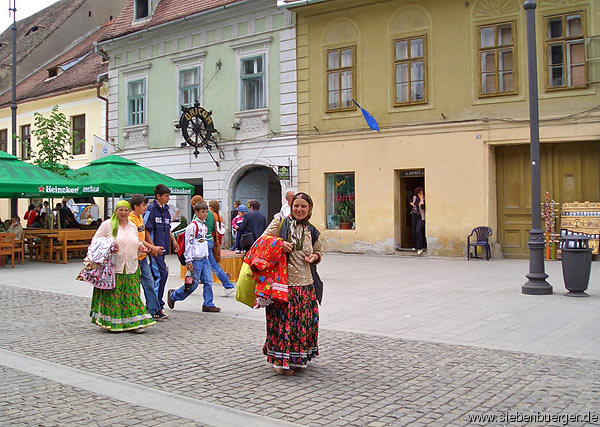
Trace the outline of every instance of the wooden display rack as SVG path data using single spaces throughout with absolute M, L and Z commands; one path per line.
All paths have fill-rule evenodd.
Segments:
M 580 233 L 590 237 L 589 245 L 594 255 L 598 255 L 599 251 L 600 235 L 600 202 L 584 202 L 562 203 L 561 224 L 560 230 L 565 229 L 576 233 Z

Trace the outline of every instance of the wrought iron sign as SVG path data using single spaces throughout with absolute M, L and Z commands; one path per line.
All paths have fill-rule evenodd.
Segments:
M 195 105 L 191 107 L 181 106 L 182 112 L 179 123 L 176 127 L 181 130 L 185 143 L 182 143 L 182 147 L 189 145 L 195 148 L 194 154 L 197 159 L 199 152 L 199 148 L 204 147 L 207 151 L 215 163 L 218 168 L 220 163 L 214 157 L 212 152 L 213 148 L 217 148 L 219 157 L 222 161 L 225 157 L 223 151 L 219 146 L 213 134 L 219 132 L 215 129 L 212 117 L 212 111 L 208 111 L 200 106 L 196 100 Z

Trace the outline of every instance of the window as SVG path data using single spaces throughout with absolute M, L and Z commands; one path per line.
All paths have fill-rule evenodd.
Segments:
M 182 106 L 191 107 L 196 101 L 200 101 L 200 67 L 196 67 L 191 69 L 183 70 L 179 71 L 179 105 Z
M 395 74 L 395 105 L 403 104 L 421 103 L 426 101 L 425 94 L 425 36 L 418 36 L 418 37 L 396 40 L 394 44 L 395 52 L 394 70 Z
M 134 12 L 135 20 L 143 19 L 148 17 L 149 15 L 149 0 L 135 0 L 134 6 L 135 10 Z
M 21 126 L 21 136 L 20 134 L 21 142 L 21 156 L 22 160 L 26 160 L 30 159 L 31 137 L 31 124 Z
M 355 72 L 354 67 L 354 47 L 344 47 L 346 48 L 333 49 L 327 51 L 327 110 L 330 111 L 352 109 L 354 108 L 352 101 L 354 97 L 354 76 Z
M 0 151 L 8 152 L 8 144 L 7 137 L 8 133 L 7 129 L 4 129 L 0 130 Z
M 579 12 L 560 15 L 546 18 L 546 41 L 548 84 L 548 88 L 561 88 L 582 87 L 586 86 L 586 78 L 583 13 Z
M 145 79 L 140 79 L 138 80 L 128 82 L 127 89 L 128 115 L 127 124 L 130 126 L 144 124 L 145 122 Z
M 72 118 L 73 150 L 73 154 L 85 154 L 85 115 L 79 115 L 77 116 L 73 116 Z
M 504 23 L 489 25 L 479 27 L 479 49 L 480 79 L 479 92 L 481 96 L 499 95 L 515 93 L 515 77 L 516 71 L 514 67 L 513 58 L 515 57 L 514 50 L 514 23 Z
M 265 82 L 264 59 L 262 55 L 257 57 L 241 59 L 241 71 L 240 75 L 241 81 L 241 101 L 240 106 L 241 110 L 249 110 L 265 108 Z
M 355 221 L 355 184 L 354 171 L 347 173 L 333 173 L 325 175 L 326 180 L 327 207 L 326 211 L 327 229 L 353 229 Z

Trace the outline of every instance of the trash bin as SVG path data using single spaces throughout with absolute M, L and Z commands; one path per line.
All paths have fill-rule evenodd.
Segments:
M 583 235 L 567 235 L 561 237 L 562 265 L 565 288 L 569 291 L 565 296 L 572 296 L 585 297 L 590 296 L 584 292 L 588 287 L 591 269 L 592 251 L 588 243 L 590 237 Z

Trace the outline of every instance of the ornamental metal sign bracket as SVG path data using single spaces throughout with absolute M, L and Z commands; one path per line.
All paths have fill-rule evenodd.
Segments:
M 200 106 L 197 100 L 192 107 L 181 106 L 182 113 L 178 125 L 175 127 L 181 130 L 185 142 L 180 145 L 184 148 L 187 144 L 195 148 L 193 153 L 197 159 L 199 152 L 199 148 L 204 147 L 218 168 L 220 166 L 219 161 L 216 160 L 212 152 L 213 148 L 217 148 L 219 159 L 224 160 L 225 156 L 223 150 L 219 147 L 217 142 L 212 133 L 219 132 L 215 129 L 212 117 L 212 111 L 208 111 Z

